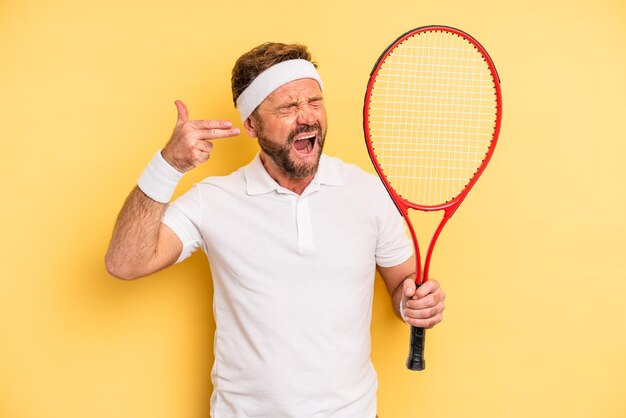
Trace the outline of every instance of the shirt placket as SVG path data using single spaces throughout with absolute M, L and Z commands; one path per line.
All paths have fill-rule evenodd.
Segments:
M 308 196 L 299 196 L 296 203 L 296 222 L 298 234 L 298 251 L 301 253 L 305 253 L 312 252 L 315 248 L 313 237 L 313 234 L 309 201 Z

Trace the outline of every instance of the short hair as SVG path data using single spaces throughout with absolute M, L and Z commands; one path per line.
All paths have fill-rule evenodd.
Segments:
M 289 44 L 270 42 L 266 42 L 254 48 L 240 57 L 236 62 L 232 70 L 231 85 L 234 105 L 240 95 L 260 73 L 280 62 L 297 59 L 303 59 L 311 62 L 317 69 L 317 64 L 312 59 L 311 55 L 306 46 L 299 44 Z

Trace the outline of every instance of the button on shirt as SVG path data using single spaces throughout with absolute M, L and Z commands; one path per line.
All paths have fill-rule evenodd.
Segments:
M 341 418 L 374 417 L 376 413 L 376 375 L 370 360 L 370 321 L 376 263 L 387 268 L 402 263 L 412 255 L 412 246 L 406 235 L 402 219 L 378 178 L 340 160 L 323 155 L 316 176 L 300 196 L 280 186 L 268 175 L 258 155 L 251 163 L 228 176 L 206 178 L 169 206 L 163 220 L 181 239 L 184 247 L 179 262 L 201 247 L 209 258 L 214 285 L 215 361 L 212 371 L 214 390 L 211 401 L 211 413 L 214 418 L 261 417 L 268 418 L 327 417 Z

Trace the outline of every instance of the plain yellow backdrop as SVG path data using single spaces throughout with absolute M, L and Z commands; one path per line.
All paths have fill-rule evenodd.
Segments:
M 374 306 L 372 357 L 379 374 L 379 414 L 381 418 L 529 417 L 614 418 L 626 416 L 626 282 L 625 239 L 626 173 L 626 6 L 622 0 L 542 1 L 449 0 L 433 1 L 275 1 L 1 0 L 0 5 L 0 177 L 2 181 L 0 268 L 0 418 L 208 418 L 213 331 L 211 278 L 204 254 L 151 277 L 125 283 L 107 275 L 102 261 L 117 212 L 149 158 L 167 141 L 176 117 L 174 99 L 184 100 L 193 118 L 227 118 L 241 126 L 229 95 L 230 68 L 241 53 L 266 40 L 304 43 L 310 47 L 323 75 L 330 127 L 326 151 L 372 171 L 364 145 L 361 124 L 362 100 L 370 69 L 381 51 L 403 31 L 429 23 L 460 27 L 478 38 L 492 55 L 502 80 L 504 116 L 500 141 L 489 168 L 444 231 L 435 252 L 431 273 L 442 282 L 448 297 L 444 322 L 427 335 L 427 371 L 416 373 L 403 369 L 408 340 L 407 328 L 393 317 L 384 288 L 378 278 Z M 252 159 L 257 149 L 254 140 L 245 136 L 217 142 L 210 162 L 184 177 L 176 195 L 207 175 L 226 174 Z

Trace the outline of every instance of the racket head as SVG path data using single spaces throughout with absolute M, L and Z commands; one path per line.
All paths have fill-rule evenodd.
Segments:
M 424 26 L 407 32 L 400 36 L 381 54 L 370 75 L 364 102 L 364 131 L 368 152 L 375 168 L 400 211 L 406 216 L 408 208 L 430 211 L 445 209 L 454 211 L 481 175 L 493 154 L 501 126 L 502 104 L 500 81 L 494 64 L 484 47 L 470 35 L 458 29 L 446 26 Z

